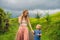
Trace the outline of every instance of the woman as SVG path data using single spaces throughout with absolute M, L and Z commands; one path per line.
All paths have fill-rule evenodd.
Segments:
M 28 10 L 24 10 L 21 16 L 18 17 L 18 20 L 20 25 L 16 36 L 16 40 L 29 40 L 29 34 L 27 25 L 28 23 L 30 27 L 32 30 L 30 23 L 28 15 Z

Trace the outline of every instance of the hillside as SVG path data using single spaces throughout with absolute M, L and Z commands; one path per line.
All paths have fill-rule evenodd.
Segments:
M 45 17 L 44 17 L 40 19 L 39 18 L 39 22 L 36 18 L 30 18 L 33 29 L 35 30 L 36 23 L 37 25 L 38 23 L 42 25 L 42 38 L 41 36 L 42 40 L 60 40 L 60 12 L 58 12 L 49 16 L 50 20 L 50 23 L 49 21 L 46 21 Z M 18 23 L 18 19 L 17 18 L 14 18 L 10 19 L 10 26 L 8 32 L 2 33 L 0 33 L 0 40 L 14 40 L 15 39 L 16 33 L 19 27 Z M 49 24 L 47 23 L 49 22 Z

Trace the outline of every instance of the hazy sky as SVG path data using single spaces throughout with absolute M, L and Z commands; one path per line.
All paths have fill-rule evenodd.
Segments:
M 4 8 L 4 10 L 12 12 L 12 15 L 16 16 L 17 15 L 18 16 L 21 12 L 22 10 L 27 9 L 28 9 L 31 14 L 36 13 L 37 13 L 38 10 L 40 13 L 46 13 L 44 12 L 49 11 L 50 14 L 56 12 L 56 11 L 60 11 L 60 0 L 0 0 L 0 7 Z
M 25 9 L 31 9 L 29 10 L 36 9 L 44 9 L 42 10 L 49 9 L 60 9 L 60 0 L 0 0 L 0 7 L 5 8 L 3 9 L 10 10 L 19 11 Z

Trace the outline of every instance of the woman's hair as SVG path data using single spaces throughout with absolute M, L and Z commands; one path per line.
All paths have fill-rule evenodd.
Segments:
M 25 20 L 27 20 L 28 15 L 25 16 L 25 12 L 27 11 L 28 12 L 28 10 L 24 10 L 21 17 L 21 22 L 24 16 Z M 28 14 L 29 13 L 27 13 L 27 14 Z

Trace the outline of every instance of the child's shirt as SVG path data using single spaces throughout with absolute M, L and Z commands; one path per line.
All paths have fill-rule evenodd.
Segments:
M 41 34 L 41 30 L 34 30 L 34 40 L 40 40 L 40 36 L 37 34 Z

